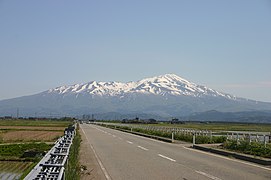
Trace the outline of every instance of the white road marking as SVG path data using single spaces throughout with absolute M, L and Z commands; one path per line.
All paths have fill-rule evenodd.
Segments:
M 98 163 L 100 166 L 107 180 L 111 180 L 111 178 L 103 165 L 96 152 L 94 148 L 90 142 L 88 138 L 85 133 L 84 129 L 82 128 L 81 127 L 83 134 L 84 132 L 85 138 L 86 136 L 87 141 L 91 148 L 94 154 L 96 159 L 98 162 Z
M 143 150 L 147 151 L 150 150 L 146 148 L 141 146 L 136 146 L 139 148 Z
M 171 162 L 175 162 L 177 161 L 173 159 L 163 155 L 159 154 L 157 155 L 168 160 L 173 161 Z
M 130 141 L 126 141 L 127 143 L 132 144 L 134 143 Z
M 194 171 L 197 173 L 207 177 L 214 180 L 222 180 L 219 178 L 214 176 L 201 171 Z
M 158 140 L 152 138 L 144 137 L 139 135 L 128 133 L 130 132 L 125 132 L 118 130 L 114 129 L 117 131 L 123 134 L 132 136 L 144 139 L 149 140 L 160 143 L 165 144 L 171 145 L 175 145 L 176 144 L 172 144 Z
M 210 156 L 212 156 L 224 159 L 231 161 L 237 162 L 240 163 L 251 166 L 259 168 L 266 170 L 267 170 L 271 171 L 271 169 L 269 168 L 254 164 L 246 162 L 240 161 L 242 160 L 233 159 L 219 155 L 214 154 L 202 151 L 195 149 L 189 148 L 184 146 L 182 147 L 188 150 L 193 151 L 204 154 L 206 154 Z

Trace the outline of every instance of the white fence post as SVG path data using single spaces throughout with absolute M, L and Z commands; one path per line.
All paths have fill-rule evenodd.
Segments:
M 267 144 L 266 140 L 266 136 L 264 134 L 264 146 L 266 149 L 266 144 Z
M 196 143 L 196 136 L 193 132 L 193 147 Z

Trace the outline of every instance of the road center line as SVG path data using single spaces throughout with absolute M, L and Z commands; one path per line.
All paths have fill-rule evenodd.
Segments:
M 126 141 L 127 143 L 132 144 L 134 143 L 130 141 Z
M 214 176 L 201 171 L 194 171 L 197 173 L 207 177 L 214 180 L 222 180 L 219 178 Z
M 176 162 L 177 161 L 173 159 L 163 155 L 159 154 L 157 155 L 165 159 L 172 161 L 172 162 Z
M 141 146 L 136 146 L 139 148 L 143 150 L 147 151 L 150 150 Z

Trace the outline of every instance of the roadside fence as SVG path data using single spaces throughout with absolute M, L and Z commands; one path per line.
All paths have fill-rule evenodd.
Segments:
M 195 138 L 198 136 L 209 138 L 209 142 L 212 142 L 212 139 L 223 136 L 227 139 L 232 140 L 246 140 L 250 142 L 254 141 L 266 144 L 271 142 L 271 133 L 267 132 L 249 132 L 243 131 L 245 132 L 239 131 L 220 131 L 200 130 L 185 128 L 175 127 L 155 126 L 149 125 L 127 124 L 105 123 L 96 122 L 95 124 L 96 124 L 104 126 L 109 126 L 117 128 L 124 128 L 131 131 L 139 129 L 150 131 L 156 131 L 164 133 L 172 133 L 172 143 L 174 140 L 174 136 L 179 135 L 184 135 L 193 136 L 193 142 L 195 142 Z
M 223 132 L 227 134 L 227 139 L 229 140 L 244 141 L 248 141 L 249 143 L 253 142 L 257 142 L 262 143 L 266 145 L 267 143 L 271 143 L 271 132 L 246 132 L 230 131 L 226 131 L 228 132 Z
M 51 149 L 31 171 L 25 178 L 25 179 L 30 180 L 43 180 L 47 179 L 54 180 L 61 180 L 65 179 L 65 165 L 68 159 L 70 147 L 71 147 L 73 140 L 74 137 L 76 133 L 76 125 L 75 123 L 72 127 L 66 128 L 64 132 L 64 136 L 58 139 L 55 144 Z

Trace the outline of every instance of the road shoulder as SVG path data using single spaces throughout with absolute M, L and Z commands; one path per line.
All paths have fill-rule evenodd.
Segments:
M 106 179 L 96 159 L 93 151 L 90 146 L 90 145 L 87 140 L 85 135 L 80 126 L 79 131 L 80 132 L 82 141 L 81 142 L 79 157 L 79 161 L 81 169 L 81 173 L 80 178 L 82 180 L 106 180 Z

